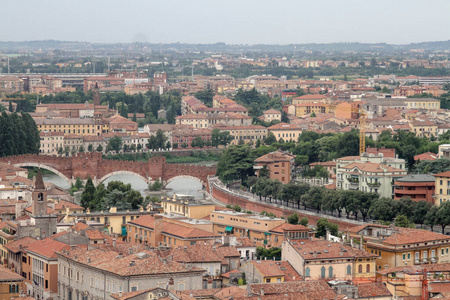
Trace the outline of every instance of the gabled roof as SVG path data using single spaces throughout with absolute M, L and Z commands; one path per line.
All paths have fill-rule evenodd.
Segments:
M 278 226 L 270 230 L 272 232 L 284 233 L 286 231 L 310 231 L 308 227 L 298 224 L 299 225 L 288 224 L 290 223 L 285 223 L 283 224 Z
M 0 282 L 12 282 L 23 281 L 25 278 L 7 268 L 3 267 L 5 266 L 0 265 Z
M 40 240 L 34 243 L 30 244 L 26 250 L 24 251 L 34 254 L 45 257 L 45 258 L 50 259 L 56 259 L 57 257 L 56 252 L 58 252 L 65 248 L 70 248 L 70 246 L 68 245 L 52 239 L 50 238 L 45 238 L 47 239 Z
M 5 247 L 5 248 L 14 253 L 17 253 L 28 247 L 30 245 L 38 241 L 34 238 L 28 237 L 24 237 L 20 239 L 9 243 L 3 246 Z
M 380 282 L 372 282 L 368 283 L 362 283 L 356 284 L 356 285 L 358 289 L 358 297 L 363 298 L 370 298 L 386 296 L 387 297 L 391 297 L 392 295 L 390 291 L 389 291 L 384 283 Z

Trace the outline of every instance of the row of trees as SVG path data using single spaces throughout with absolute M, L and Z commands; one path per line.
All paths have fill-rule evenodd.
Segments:
M 35 122 L 29 114 L 25 113 L 20 115 L 16 113 L 7 114 L 4 110 L 0 116 L 0 157 L 13 155 L 28 154 L 38 154 L 40 147 L 40 136 Z
M 389 223 L 394 221 L 397 226 L 408 227 L 412 224 L 425 224 L 431 226 L 438 225 L 442 226 L 442 231 L 450 222 L 450 203 L 443 203 L 439 208 L 425 201 L 414 201 L 409 198 L 403 198 L 396 200 L 384 197 L 380 198 L 378 194 L 349 190 L 329 190 L 323 187 L 312 187 L 307 184 L 299 183 L 290 183 L 283 185 L 279 181 L 268 178 L 264 176 L 260 176 L 259 178 L 251 177 L 248 181 L 252 193 L 260 197 L 260 201 L 273 202 L 288 206 L 306 209 L 308 208 L 313 209 L 318 213 L 323 212 L 340 217 L 345 214 L 347 218 L 353 217 L 357 220 L 360 216 L 365 222 L 368 217 Z M 404 218 L 397 218 L 402 215 Z
M 131 184 L 125 184 L 119 181 L 112 181 L 108 183 L 107 187 L 101 182 L 96 188 L 89 176 L 81 196 L 81 206 L 86 209 L 95 210 L 107 210 L 112 207 L 116 207 L 120 210 L 133 209 L 137 209 L 144 204 L 145 206 L 144 199 L 139 191 L 131 189 Z

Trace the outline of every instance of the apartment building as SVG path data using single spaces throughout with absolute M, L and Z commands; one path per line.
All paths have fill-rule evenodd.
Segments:
M 58 260 L 56 252 L 60 251 L 65 248 L 71 248 L 68 245 L 52 239 L 50 238 L 45 238 L 29 245 L 23 252 L 22 257 L 22 272 L 25 276 L 26 293 L 33 297 L 41 299 L 55 299 L 58 294 Z
M 229 145 L 237 145 L 241 139 L 245 144 L 251 143 L 255 144 L 257 140 L 264 141 L 267 136 L 268 132 L 268 128 L 259 125 L 237 126 L 226 126 L 216 125 L 211 127 L 211 129 L 218 129 L 221 131 L 228 131 L 233 139 Z
M 283 219 L 267 217 L 232 211 L 226 210 L 214 211 L 210 213 L 210 221 L 213 222 L 213 229 L 215 234 L 223 236 L 230 235 L 238 237 L 246 237 L 255 242 L 256 246 L 273 247 L 279 247 L 285 239 L 294 238 L 309 238 L 312 234 L 308 227 L 300 225 L 294 225 L 286 223 Z
M 39 131 L 44 132 L 60 132 L 64 134 L 94 135 L 100 135 L 103 131 L 103 125 L 101 119 L 89 118 L 34 118 L 36 124 Z
M 298 124 L 278 123 L 278 124 L 268 127 L 268 131 L 274 134 L 275 137 L 278 142 L 281 138 L 282 139 L 286 142 L 291 140 L 296 142 L 305 128 L 304 126 Z
M 394 182 L 395 186 L 394 191 L 394 199 L 400 199 L 404 197 L 410 197 L 414 201 L 425 201 L 431 203 L 435 203 L 433 196 L 435 193 L 435 179 L 432 175 L 424 174 L 413 174 L 398 179 Z
M 285 184 L 291 182 L 294 172 L 295 162 L 295 155 L 290 154 L 279 151 L 275 151 L 264 155 L 254 160 L 256 164 L 254 167 L 258 176 L 259 176 L 259 172 L 265 165 L 269 170 L 271 179 L 275 179 Z
M 64 146 L 64 133 L 62 132 L 40 132 L 40 150 L 39 150 L 41 154 L 50 155 L 58 155 L 58 150 Z
M 282 260 L 288 261 L 301 276 L 306 280 L 315 280 L 324 279 L 343 280 L 374 281 L 376 274 L 376 263 L 377 255 L 345 245 L 324 240 L 312 239 L 305 240 L 288 240 L 282 243 Z
M 216 206 L 210 202 L 202 199 L 196 199 L 192 196 L 184 195 L 174 194 L 172 198 L 164 197 L 161 198 L 161 206 L 163 209 L 164 213 L 170 213 L 172 212 L 181 216 L 194 219 L 200 219 L 209 216 L 210 212 L 214 210 Z
M 0 265 L 0 291 L 1 299 L 12 299 L 20 297 L 24 289 L 24 283 L 23 285 L 24 278 L 18 274 L 5 267 Z
M 410 129 L 411 127 L 411 132 L 413 132 L 419 137 L 425 137 L 429 138 L 433 136 L 436 137 L 438 136 L 438 124 L 432 121 L 426 120 L 422 121 L 412 121 L 409 123 Z
M 191 224 L 166 220 L 164 220 L 162 215 L 156 215 L 154 216 L 144 216 L 127 223 L 127 241 L 131 243 L 142 244 L 151 247 L 157 247 L 161 245 L 171 247 L 185 246 L 197 244 L 197 242 L 202 243 L 213 241 L 220 236 L 212 232 L 210 232 L 197 228 Z
M 411 266 L 432 263 L 446 263 L 450 262 L 450 256 L 449 252 L 450 242 L 450 238 L 446 235 L 421 229 L 416 229 L 374 224 L 367 224 L 349 228 L 346 233 L 349 238 L 362 239 L 363 249 L 371 254 L 376 254 L 378 257 L 376 261 L 377 271 L 399 266 Z
M 449 201 L 450 197 L 450 171 L 439 173 L 433 175 L 435 179 L 435 188 L 434 203 L 437 207 L 438 206 L 444 202 L 445 202 Z
M 262 119 L 267 122 L 271 122 L 274 120 L 282 121 L 281 120 L 281 115 L 282 115 L 280 111 L 274 109 L 270 109 L 263 112 Z
M 58 279 L 58 295 L 55 296 L 61 299 L 85 299 L 89 298 L 114 299 L 111 294 L 119 293 L 135 292 L 140 290 L 159 287 L 173 290 L 196 289 L 202 289 L 202 276 L 204 269 L 190 269 L 177 262 L 167 259 L 162 259 L 154 252 L 148 251 L 138 245 L 122 244 L 104 246 L 97 246 L 92 248 L 80 247 L 74 247 L 57 253 L 59 269 Z

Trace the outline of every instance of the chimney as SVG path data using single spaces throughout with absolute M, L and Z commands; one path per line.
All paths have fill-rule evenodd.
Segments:
M 129 264 L 129 266 L 135 266 L 135 261 L 133 260 L 131 260 Z
M 133 249 L 130 247 L 128 250 L 129 255 L 131 255 L 133 253 Z
M 340 251 L 339 255 L 340 253 L 340 256 L 343 256 L 344 252 L 343 254 L 343 251 Z
M 115 249 L 116 245 L 116 240 L 114 237 L 112 241 L 114 242 L 112 244 Z
M 91 258 L 87 258 L 87 263 L 91 263 Z
M 315 250 L 313 253 L 313 257 L 316 258 L 317 256 L 317 254 Z
M 264 289 L 261 288 L 260 295 L 264 296 Z
M 118 293 L 120 298 L 124 295 L 123 294 L 121 291 Z

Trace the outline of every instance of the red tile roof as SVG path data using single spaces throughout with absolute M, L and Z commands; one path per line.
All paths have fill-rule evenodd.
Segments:
M 0 282 L 5 282 L 3 281 L 12 282 L 19 282 L 24 280 L 25 278 L 7 268 L 3 267 L 5 266 L 0 265 Z
M 365 283 L 355 284 L 358 288 L 358 297 L 363 298 L 383 297 L 392 297 L 391 293 L 387 288 L 385 284 L 381 282 L 373 282 L 369 283 Z
M 75 210 L 73 209 L 81 210 L 84 208 L 74 203 L 67 201 L 63 200 L 59 200 L 61 201 L 55 204 L 55 210 L 64 210 L 68 207 L 70 208 L 68 209 Z
M 24 251 L 28 252 L 41 256 L 42 256 L 48 259 L 56 259 L 57 257 L 56 252 L 58 252 L 65 248 L 69 249 L 71 247 L 70 246 L 61 242 L 54 240 L 50 238 L 45 238 L 47 239 L 37 241 L 37 242 L 30 244 L 26 250 Z
M 287 223 L 285 223 L 283 224 L 278 226 L 270 230 L 272 232 L 284 233 L 286 231 L 310 231 L 308 227 L 301 225 L 295 225 Z

